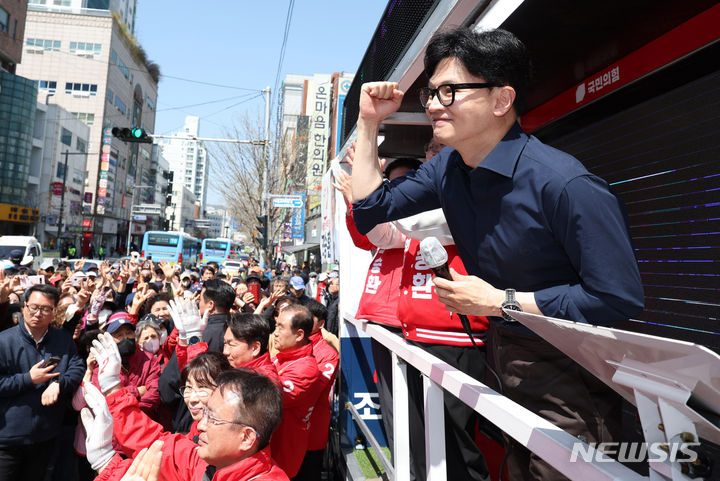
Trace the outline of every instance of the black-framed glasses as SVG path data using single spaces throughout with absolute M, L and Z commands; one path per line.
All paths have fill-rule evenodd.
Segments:
M 419 92 L 420 102 L 423 108 L 427 109 L 433 98 L 437 96 L 438 99 L 441 105 L 447 107 L 453 104 L 455 100 L 455 94 L 457 90 L 466 89 L 471 89 L 492 88 L 498 86 L 493 83 L 458 83 L 456 84 L 441 84 L 436 88 L 422 87 Z
M 26 306 L 30 314 L 33 315 L 37 313 L 39 310 L 43 314 L 47 315 L 53 313 L 55 309 L 55 307 L 47 306 L 41 306 L 33 304 L 26 304 Z
M 253 427 L 243 423 L 235 421 L 221 419 L 213 416 L 210 412 L 206 405 L 203 409 L 203 414 L 201 420 L 207 418 L 210 423 L 214 425 L 230 424 L 242 426 L 253 430 L 259 440 L 260 436 L 256 429 Z

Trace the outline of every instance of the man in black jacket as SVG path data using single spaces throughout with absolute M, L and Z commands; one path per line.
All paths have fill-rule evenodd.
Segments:
M 327 307 L 328 313 L 326 325 L 326 329 L 337 336 L 338 334 L 338 323 L 339 287 L 339 277 L 332 277 L 328 279 L 326 300 L 327 298 Z
M 208 343 L 208 351 L 222 353 L 228 314 L 235 300 L 235 293 L 232 287 L 225 282 L 214 279 L 203 282 L 199 305 L 200 315 L 204 315 L 207 310 L 209 314 L 207 326 L 203 333 L 202 341 Z M 173 430 L 177 432 L 188 432 L 192 423 L 192 419 L 182 397 L 179 392 L 180 382 L 180 372 L 175 353 L 173 354 L 163 371 L 159 380 L 159 389 L 162 400 L 173 413 Z M 191 338 L 187 340 L 189 344 L 193 344 L 199 340 Z
M 42 284 L 30 287 L 23 296 L 22 321 L 15 326 L 0 333 L 0 408 L 0 479 L 43 480 L 55 443 L 55 439 L 60 433 L 65 410 L 69 405 L 75 390 L 80 383 L 85 370 L 83 361 L 78 354 L 70 332 L 50 326 L 60 294 L 58 290 L 49 285 Z

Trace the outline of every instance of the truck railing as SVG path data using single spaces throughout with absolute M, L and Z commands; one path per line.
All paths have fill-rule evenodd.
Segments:
M 393 400 L 394 464 L 387 472 L 388 477 L 397 481 L 410 481 L 409 415 L 408 406 L 407 364 L 411 365 L 423 375 L 424 384 L 425 446 L 427 474 L 427 479 L 434 481 L 446 481 L 446 459 L 445 436 L 437 433 L 445 433 L 443 391 L 449 392 L 494 424 L 508 435 L 550 464 L 564 475 L 573 480 L 614 481 L 639 481 L 648 479 L 591 447 L 583 443 L 582 452 L 593 454 L 590 461 L 585 460 L 586 456 L 573 456 L 573 448 L 582 441 L 473 378 L 418 347 L 406 343 L 402 337 L 366 320 L 357 320 L 345 312 L 343 316 L 350 335 L 357 335 L 356 330 L 363 332 L 385 346 L 392 354 Z M 377 444 L 360 416 L 352 417 L 376 450 L 382 463 L 390 465 L 390 461 L 381 456 Z

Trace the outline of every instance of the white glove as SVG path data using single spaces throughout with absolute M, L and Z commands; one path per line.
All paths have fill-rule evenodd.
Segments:
M 178 331 L 178 335 L 179 339 L 186 341 L 191 338 L 196 336 L 201 338 L 203 332 L 207 326 L 209 314 L 209 310 L 201 317 L 198 307 L 194 301 L 182 299 L 175 299 L 170 301 L 169 312 Z
M 89 406 L 81 409 L 81 418 L 86 434 L 85 446 L 86 446 L 87 459 L 93 469 L 97 471 L 107 463 L 114 456 L 115 452 L 112 446 L 113 430 L 113 419 L 105 399 L 99 390 L 91 382 L 83 382 L 82 387 L 86 401 Z
M 98 382 L 103 393 L 107 393 L 112 388 L 120 384 L 121 361 L 121 357 L 116 344 L 110 333 L 101 333 L 97 340 L 93 341 L 90 351 L 93 355 L 98 364 Z

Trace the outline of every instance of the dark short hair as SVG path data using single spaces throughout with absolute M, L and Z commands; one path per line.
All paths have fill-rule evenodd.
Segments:
M 286 307 L 283 311 L 289 313 L 291 316 L 291 328 L 294 333 L 301 329 L 303 330 L 306 339 L 309 337 L 313 330 L 314 324 L 311 312 L 308 308 L 300 304 L 293 304 Z
M 212 279 L 207 281 L 203 285 L 203 297 L 205 301 L 212 301 L 215 303 L 216 309 L 226 312 L 230 310 L 235 301 L 235 290 L 227 283 L 217 279 Z
M 181 384 L 185 385 L 189 376 L 192 375 L 196 382 L 202 385 L 211 386 L 218 386 L 217 379 L 222 372 L 232 368 L 228 360 L 223 354 L 216 352 L 203 352 L 191 360 L 183 369 L 181 373 Z
M 48 284 L 37 284 L 32 286 L 26 290 L 23 296 L 23 301 L 27 303 L 32 293 L 38 292 L 52 300 L 56 307 L 58 303 L 60 298 L 60 291 L 56 288 Z
M 215 275 L 217 271 L 213 267 L 208 264 L 208 265 L 203 266 L 201 270 L 201 275 L 205 273 L 207 270 L 211 271 L 213 275 Z
M 317 318 L 323 321 L 327 321 L 328 310 L 326 306 L 314 299 L 309 300 L 305 305 L 309 310 L 311 312 L 312 316 Z
M 524 110 L 531 70 L 531 64 L 525 45 L 513 34 L 505 30 L 498 29 L 476 32 L 466 27 L 459 27 L 441 31 L 432 37 L 427 47 L 424 60 L 425 71 L 428 77 L 432 77 L 439 63 L 446 58 L 457 58 L 471 74 L 493 84 L 512 87 L 516 93 L 514 104 L 515 111 L 519 116 Z
M 392 171 L 398 168 L 407 168 L 410 170 L 416 170 L 422 165 L 421 161 L 415 158 L 405 157 L 397 158 L 391 161 L 386 167 L 384 173 L 384 178 L 389 178 Z
M 250 345 L 257 341 L 261 347 L 261 354 L 267 353 L 269 338 L 272 333 L 269 322 L 262 316 L 250 313 L 234 313 L 227 319 L 227 327 L 236 339 L 241 340 Z
M 144 310 L 145 314 L 150 313 L 152 308 L 154 304 L 161 301 L 170 302 L 170 295 L 166 292 L 160 292 L 153 295 L 145 301 L 144 306 Z
M 229 391 L 241 400 L 239 404 L 234 406 L 235 415 L 234 421 L 252 426 L 259 436 L 258 445 L 258 452 L 268 445 L 272 434 L 280 423 L 283 412 L 282 395 L 278 386 L 267 377 L 250 370 L 240 369 L 231 369 L 220 374 L 217 380 L 217 384 L 223 397 Z

